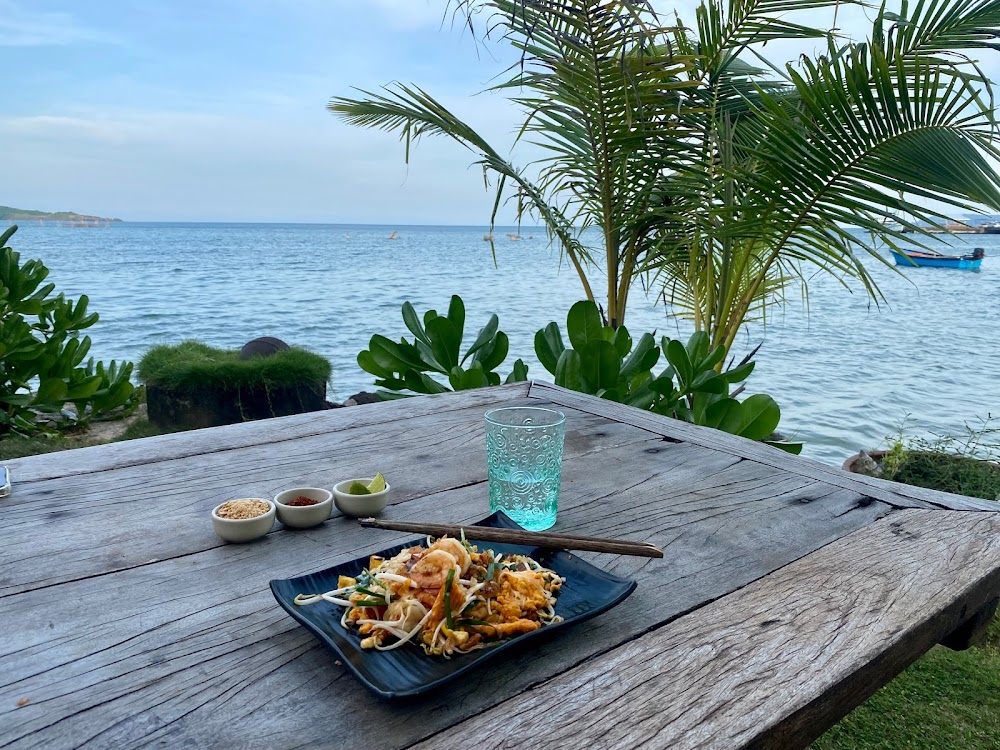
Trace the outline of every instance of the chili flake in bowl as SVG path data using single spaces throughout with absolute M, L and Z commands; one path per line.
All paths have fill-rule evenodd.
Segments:
M 279 493 L 274 498 L 278 520 L 288 528 L 307 528 L 319 525 L 327 520 L 330 516 L 332 508 L 332 493 L 326 489 L 311 487 L 289 489 Z
M 212 512 L 213 529 L 218 536 L 229 542 L 247 542 L 261 537 L 267 534 L 273 526 L 275 518 L 275 506 L 271 501 L 260 498 L 247 498 L 227 501 L 216 507 Z

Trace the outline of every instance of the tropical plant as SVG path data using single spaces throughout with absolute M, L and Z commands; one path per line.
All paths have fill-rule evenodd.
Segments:
M 773 398 L 764 394 L 751 395 L 742 402 L 733 397 L 743 390 L 741 385 L 731 396 L 730 388 L 746 380 L 756 366 L 750 355 L 735 366 L 723 367 L 727 351 L 722 345 L 711 347 L 706 332 L 695 332 L 686 344 L 663 336 L 658 347 L 652 333 L 645 333 L 635 343 L 624 325 L 615 329 L 603 324 L 595 302 L 584 300 L 573 305 L 568 313 L 566 326 L 570 347 L 565 345 L 558 325 L 554 321 L 535 334 L 535 353 L 542 365 L 552 374 L 557 385 L 693 423 L 718 429 L 755 440 L 766 440 L 771 444 L 793 453 L 801 451 L 801 444 L 770 440 L 780 421 L 780 408 Z M 652 373 L 663 351 L 668 365 L 659 375 Z
M 942 223 L 946 210 L 1000 209 L 999 178 L 985 156 L 996 156 L 992 86 L 969 52 L 995 48 L 1000 15 L 998 0 L 926 0 L 875 9 L 870 41 L 844 44 L 831 30 L 793 22 L 795 11 L 815 14 L 861 3 L 837 0 L 703 0 L 696 9 L 694 27 L 663 23 L 645 0 L 453 0 L 471 19 L 481 9 L 493 13 L 489 25 L 521 55 L 510 78 L 494 85 L 526 113 L 518 135 L 544 148 L 546 156 L 533 166 L 517 167 L 466 123 L 417 86 L 396 84 L 358 98 L 334 97 L 328 108 L 348 123 L 397 132 L 407 145 L 428 135 L 448 136 L 478 155 L 485 174 L 497 178 L 493 218 L 505 196 L 517 200 L 518 212 L 539 218 L 579 276 L 587 299 L 605 301 L 606 321 L 613 329 L 624 323 L 629 290 L 638 273 L 656 277 L 668 304 L 729 350 L 740 326 L 786 296 L 789 285 L 805 281 L 803 263 L 858 282 L 877 300 L 880 292 L 860 259 L 866 255 L 879 259 L 878 244 L 902 242 L 903 227 L 925 237 L 924 225 Z M 778 67 L 765 59 L 763 45 L 789 39 L 827 40 L 826 55 Z M 591 248 L 582 232 L 596 228 L 599 241 Z M 918 202 L 930 197 L 944 206 L 937 211 Z M 599 280 L 607 284 L 606 297 L 594 293 Z M 866 229 L 867 237 L 850 231 L 846 224 Z
M 507 149 L 496 148 L 421 88 L 397 83 L 359 99 L 337 97 L 330 101 L 329 109 L 351 124 L 399 132 L 406 145 L 407 162 L 411 143 L 427 135 L 448 136 L 478 155 L 486 179 L 496 177 L 496 196 L 491 222 L 506 196 L 517 200 L 519 221 L 524 212 L 540 218 L 579 277 L 587 298 L 596 301 L 597 276 L 606 286 L 605 313 L 613 329 L 624 323 L 627 297 L 651 232 L 649 212 L 656 198 L 656 183 L 666 158 L 684 148 L 685 127 L 676 114 L 686 105 L 681 95 L 687 82 L 680 76 L 694 61 L 656 43 L 641 3 L 568 0 L 497 0 L 484 4 L 496 12 L 506 40 L 523 55 L 524 65 L 492 90 L 510 93 L 510 99 L 526 113 L 519 137 L 527 136 L 548 151 L 535 176 L 501 156 Z M 587 247 L 581 234 L 592 227 L 600 232 L 600 248 Z M 474 4 L 459 0 L 458 5 L 472 10 Z
M 997 156 L 993 95 L 990 82 L 969 54 L 976 49 L 995 49 L 1000 20 L 998 0 L 902 0 L 895 13 L 883 5 L 876 9 L 869 41 L 845 44 L 829 33 L 826 54 L 779 69 L 763 60 L 762 45 L 778 38 L 823 36 L 826 32 L 785 22 L 786 13 L 839 4 L 810 0 L 731 0 L 703 2 L 698 11 L 697 38 L 678 27 L 671 42 L 678 55 L 694 57 L 694 67 L 685 73 L 698 104 L 685 110 L 684 119 L 697 134 L 698 151 L 685 167 L 666 172 L 660 184 L 673 211 L 660 213 L 656 250 L 646 255 L 643 268 L 657 275 L 668 302 L 719 344 L 730 347 L 744 321 L 765 316 L 768 305 L 784 299 L 791 284 L 804 284 L 805 265 L 858 281 L 877 301 L 882 295 L 861 260 L 866 256 L 884 263 L 879 247 L 929 236 L 926 227 L 943 224 L 948 210 L 972 211 L 1000 206 L 1000 177 L 986 157 Z M 940 211 L 921 204 L 929 197 L 939 201 Z
M 415 339 L 411 342 L 402 337 L 398 343 L 378 334 L 371 337 L 368 349 L 359 353 L 357 360 L 360 367 L 376 377 L 375 385 L 388 391 L 427 394 L 470 389 L 500 384 L 501 376 L 494 371 L 506 358 L 509 348 L 508 336 L 499 329 L 499 317 L 494 313 L 462 356 L 461 349 L 465 324 L 465 306 L 460 296 L 451 297 L 447 315 L 440 315 L 434 310 L 428 310 L 421 319 L 409 301 L 402 305 L 402 320 Z M 504 382 L 526 381 L 528 368 L 519 358 Z M 450 388 L 432 377 L 430 372 L 446 378 Z
M 52 297 L 55 284 L 43 284 L 49 272 L 40 260 L 21 261 L 18 253 L 6 245 L 18 227 L 12 226 L 0 236 L 0 434 L 17 433 L 26 435 L 46 430 L 82 426 L 94 418 L 121 408 L 127 410 L 135 406 L 135 390 L 130 380 L 133 365 L 129 362 L 103 364 L 91 358 L 84 363 L 92 343 L 89 336 L 80 337 L 80 332 L 97 322 L 98 314 L 87 312 L 88 298 L 82 295 L 75 303 L 61 294 Z

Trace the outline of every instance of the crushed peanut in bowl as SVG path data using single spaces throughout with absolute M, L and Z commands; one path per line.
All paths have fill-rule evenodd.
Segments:
M 235 500 L 226 502 L 217 509 L 216 514 L 219 518 L 230 520 L 246 520 L 258 517 L 267 513 L 270 509 L 270 505 L 266 501 L 245 499 L 243 500 Z

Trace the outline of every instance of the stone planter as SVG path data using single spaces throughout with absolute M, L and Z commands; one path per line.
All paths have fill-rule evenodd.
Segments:
M 147 388 L 148 419 L 157 426 L 187 429 L 196 429 L 289 415 L 326 409 L 326 382 L 315 382 L 293 386 L 284 386 L 267 388 L 263 385 L 225 389 L 209 387 L 174 389 L 150 384 Z

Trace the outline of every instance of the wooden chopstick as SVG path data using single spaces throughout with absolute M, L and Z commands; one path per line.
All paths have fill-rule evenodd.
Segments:
M 663 558 L 664 554 L 661 549 L 649 543 L 573 535 L 468 525 L 405 522 L 367 518 L 359 520 L 361 527 L 410 532 L 438 537 L 447 535 L 458 538 L 464 533 L 465 538 L 483 541 L 507 543 L 549 548 L 599 552 L 656 558 Z

